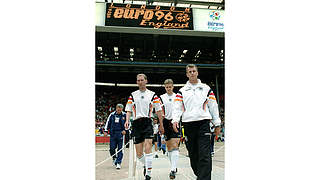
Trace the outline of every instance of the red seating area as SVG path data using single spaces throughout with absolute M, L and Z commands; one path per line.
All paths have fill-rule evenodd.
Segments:
M 110 137 L 108 136 L 104 137 L 106 136 L 96 136 L 95 139 L 96 137 L 95 142 L 98 143 L 109 143 L 110 141 Z

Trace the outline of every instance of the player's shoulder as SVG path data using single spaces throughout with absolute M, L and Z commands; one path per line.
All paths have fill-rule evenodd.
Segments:
M 178 93 L 180 93 L 186 90 L 187 89 L 187 85 L 184 86 L 180 88 Z
M 148 89 L 147 88 L 146 92 L 149 96 L 154 97 L 158 97 L 156 93 L 155 92 Z
M 200 86 L 205 89 L 208 90 L 212 89 L 206 84 L 204 83 L 201 83 Z
M 167 96 L 167 93 L 165 93 L 159 96 L 162 98 L 163 98 Z
M 134 91 L 130 94 L 135 95 L 136 95 L 141 91 L 137 90 L 135 91 Z
M 151 94 L 155 94 L 155 92 L 151 90 L 147 89 L 146 88 L 146 92 Z

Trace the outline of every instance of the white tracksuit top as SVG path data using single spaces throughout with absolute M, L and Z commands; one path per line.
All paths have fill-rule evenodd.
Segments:
M 167 120 L 171 120 L 172 118 L 173 105 L 175 97 L 176 97 L 176 95 L 174 92 L 172 95 L 168 95 L 167 93 L 164 94 L 160 96 L 162 111 L 163 109 L 164 118 L 169 119 Z
M 128 99 L 125 109 L 125 111 L 128 111 L 133 112 L 133 120 L 135 120 L 143 117 L 150 118 L 152 113 L 153 108 L 155 108 L 156 111 L 160 111 L 161 109 L 161 105 L 159 97 L 156 96 L 154 92 L 147 89 L 144 91 L 139 91 L 141 90 L 134 91 Z
M 174 102 L 173 115 L 173 119 L 172 123 L 181 121 L 179 120 L 182 115 L 182 122 L 187 122 L 198 121 L 206 119 L 211 119 L 211 120 L 215 126 L 219 126 L 221 123 L 219 116 L 218 103 L 217 105 L 216 99 L 213 92 L 209 86 L 205 84 L 201 83 L 200 79 L 198 79 L 198 83 L 195 85 L 193 85 L 188 81 L 184 87 L 182 87 L 176 95 Z

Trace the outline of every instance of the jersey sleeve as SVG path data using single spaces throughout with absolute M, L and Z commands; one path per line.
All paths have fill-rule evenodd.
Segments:
M 110 130 L 110 126 L 111 122 L 110 123 L 110 118 L 112 114 L 113 113 L 110 113 L 107 120 L 105 127 L 105 131 L 106 131 Z
M 153 105 L 154 107 L 156 112 L 162 110 L 161 105 L 160 98 L 156 95 L 154 95 L 153 99 L 152 103 L 153 101 Z
M 207 99 L 208 101 L 208 108 L 210 113 L 212 117 L 213 124 L 216 126 L 219 126 L 221 124 L 221 120 L 219 116 L 219 111 L 218 106 L 215 95 L 214 94 L 212 90 L 210 88 Z
M 132 94 L 128 99 L 125 109 L 126 113 L 128 111 L 132 112 L 133 101 Z
M 183 99 L 182 93 L 179 91 L 176 95 L 174 100 L 173 107 L 173 113 L 172 111 L 173 118 L 172 122 L 179 122 L 184 110 Z

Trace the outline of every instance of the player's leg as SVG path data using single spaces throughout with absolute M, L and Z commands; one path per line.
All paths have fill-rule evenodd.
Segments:
M 189 123 L 184 123 L 184 127 L 185 141 L 188 152 L 188 157 L 189 155 L 191 167 L 195 175 L 198 176 L 198 164 L 199 160 L 198 153 L 199 153 L 198 148 L 198 142 L 199 134 L 198 136 L 199 130 L 199 128 L 198 128 L 196 123 L 194 122 L 187 122 Z
M 145 165 L 145 159 L 143 151 L 144 142 L 140 142 L 142 143 L 135 144 L 136 152 L 137 157 L 140 162 L 144 165 Z
M 178 144 L 179 146 L 180 136 L 182 136 L 178 133 L 176 133 L 172 130 L 174 129 L 169 129 L 168 132 L 167 139 L 168 155 L 170 161 L 171 167 L 170 173 L 169 175 L 170 179 L 175 179 L 175 175 L 177 171 L 177 165 L 179 157 L 179 149 Z
M 179 150 L 178 146 L 180 139 L 178 138 L 171 138 L 168 142 L 167 140 L 167 144 L 169 155 L 169 159 L 170 159 L 172 163 L 175 163 L 171 166 L 175 166 L 175 168 L 171 170 L 175 170 L 177 161 L 178 159 L 179 154 Z
M 157 153 L 158 150 L 157 145 L 157 136 L 155 133 L 152 141 L 152 144 L 154 144 L 154 157 L 157 158 L 158 158 L 158 153 L 157 155 L 158 151 Z
M 165 134 L 167 147 L 168 153 L 168 157 L 170 161 L 171 166 L 170 173 L 169 175 L 170 179 L 175 179 L 175 174 L 177 171 L 177 163 L 179 156 L 179 151 L 178 146 L 180 139 L 181 136 L 179 132 L 177 133 L 173 130 L 171 121 L 166 120 L 164 124 Z
M 133 139 L 135 146 L 137 158 L 143 165 L 144 167 L 145 165 L 145 156 L 143 152 L 144 143 L 143 132 L 143 126 L 142 128 L 143 122 L 141 121 L 134 120 L 132 124 L 133 131 L 132 136 L 133 134 Z
M 113 165 L 117 165 L 115 164 L 116 158 L 115 152 L 116 146 L 116 140 L 114 135 L 110 135 L 110 156 L 112 156 L 113 162 L 112 161 Z
M 118 169 L 122 168 L 121 167 L 121 165 L 120 167 L 122 161 L 123 155 L 123 153 L 121 149 L 122 149 L 123 145 L 123 137 L 121 133 L 120 133 L 118 134 L 117 135 L 117 145 L 118 155 L 116 160 L 117 168 Z
M 151 178 L 152 162 L 153 157 L 152 154 L 152 139 L 145 139 L 144 143 L 145 147 L 145 161 L 146 171 L 146 175 L 150 176 Z
M 198 122 L 200 122 L 200 123 L 198 127 L 199 131 L 198 145 L 198 154 L 199 158 L 198 165 L 198 178 L 202 180 L 211 180 L 212 162 L 212 158 L 210 154 L 210 135 L 211 137 L 210 131 L 210 127 L 208 121 L 204 120 Z
M 153 158 L 152 153 L 152 140 L 154 136 L 153 132 L 153 128 L 151 119 L 147 119 L 145 122 L 144 127 L 144 138 L 145 156 L 146 174 L 146 179 L 149 179 L 151 177 L 152 163 Z

